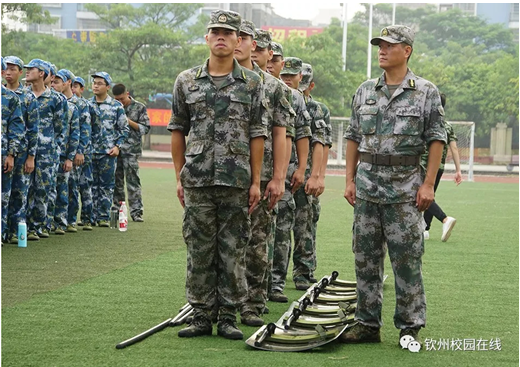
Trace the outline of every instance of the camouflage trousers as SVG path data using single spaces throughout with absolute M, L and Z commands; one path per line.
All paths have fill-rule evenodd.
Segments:
M 131 218 L 143 215 L 143 209 L 141 185 L 139 174 L 139 170 L 138 155 L 119 155 L 117 158 L 117 165 L 115 177 L 115 185 L 113 202 L 114 206 L 119 207 L 119 202 L 125 201 L 125 180 L 128 194 L 128 198 L 127 202 Z
M 358 298 L 355 319 L 366 325 L 374 327 L 382 327 L 381 315 L 383 294 L 383 283 L 384 261 L 387 248 L 395 277 L 396 303 L 394 317 L 394 323 L 397 329 L 425 327 L 426 303 L 422 278 L 422 256 L 424 252 L 423 230 L 424 226 L 422 215 L 415 206 L 415 202 L 392 204 L 378 204 L 357 198 L 354 210 L 353 241 L 352 247 L 355 258 L 355 264 Z
M 27 222 L 28 231 L 33 231 L 40 233 L 45 227 L 48 216 L 48 205 L 50 200 L 49 196 L 51 191 L 55 190 L 56 182 L 56 169 L 59 159 L 57 154 L 40 154 L 38 153 L 35 160 L 35 169 L 31 175 L 31 180 L 29 189 L 28 210 L 28 224 Z
M 272 275 L 274 256 L 274 247 L 276 231 L 276 227 L 278 212 L 278 202 L 271 213 L 271 228 L 270 235 L 267 242 L 267 257 L 268 263 L 266 271 L 267 272 L 266 276 L 267 282 L 267 298 L 269 299 L 271 293 L 272 287 Z
M 312 196 L 305 193 L 303 184 L 294 194 L 294 198 L 296 206 L 295 212 L 294 239 L 293 270 L 293 281 L 308 281 L 313 268 L 314 261 L 313 240 L 313 221 Z
M 12 179 L 11 194 L 9 201 L 8 220 L 9 236 L 16 235 L 18 231 L 18 223 L 23 222 L 27 222 L 26 215 L 27 211 L 28 195 L 30 180 L 31 175 L 24 172 L 25 162 L 27 157 L 27 153 L 22 153 L 15 158 L 15 162 Z
M 278 203 L 278 213 L 276 219 L 276 225 L 273 250 L 272 279 L 271 291 L 283 291 L 285 287 L 286 279 L 291 251 L 291 235 L 295 222 L 294 216 L 295 204 L 293 196 L 290 190 L 290 185 L 286 185 L 286 189 L 282 198 Z
M 251 221 L 248 214 L 248 190 L 221 186 L 195 188 L 184 188 L 185 204 L 183 223 L 183 235 L 187 248 L 187 263 L 186 294 L 188 301 L 196 311 L 208 313 L 215 308 L 219 309 L 220 317 L 235 318 L 237 310 L 245 300 L 247 296 L 245 266 L 245 257 L 247 245 L 251 236 Z
M 92 174 L 92 157 L 85 155 L 85 160 L 82 166 L 74 167 L 69 178 L 69 199 L 68 222 L 70 224 L 75 224 L 77 220 L 77 216 L 79 208 L 79 200 L 81 195 L 81 221 L 85 223 L 94 223 L 93 217 L 92 184 L 93 179 Z
M 246 302 L 241 306 L 241 312 L 252 311 L 259 314 L 263 313 L 267 299 L 268 273 L 269 260 L 268 257 L 268 243 L 271 237 L 272 223 L 272 212 L 268 208 L 268 199 L 260 202 L 251 215 L 251 223 L 252 233 L 251 238 L 246 248 L 246 260 L 247 298 Z M 268 182 L 265 181 L 261 183 L 261 193 L 265 192 Z
M 312 251 L 313 255 L 313 259 L 311 269 L 312 276 L 316 270 L 317 266 L 316 240 L 317 236 L 317 226 L 321 212 L 321 208 L 320 201 L 318 197 L 312 196 L 312 243 L 313 247 Z
M 102 220 L 108 221 L 110 217 L 110 210 L 113 199 L 114 188 L 115 184 L 116 157 L 111 157 L 105 154 L 94 154 L 92 162 L 93 181 L 92 185 L 93 209 L 93 221 L 98 222 Z
M 7 239 L 8 229 L 7 221 L 8 215 L 9 201 L 11 193 L 11 189 L 13 172 L 7 172 L 9 173 L 4 172 L 3 168 L 5 163 L 6 156 L 2 156 L 2 170 L 1 174 L 2 180 L 1 179 L 2 187 L 1 193 L 2 197 L 2 209 L 1 207 L 2 212 L 1 217 L 2 215 L 1 224 L 1 233 L 2 239 Z
M 56 168 L 56 184 L 53 190 L 49 193 L 49 203 L 46 223 L 45 227 L 49 232 L 53 223 L 56 228 L 66 230 L 67 225 L 68 207 L 68 198 L 69 196 L 68 183 L 70 172 L 64 172 L 63 167 L 65 161 L 65 157 L 60 157 L 60 161 Z

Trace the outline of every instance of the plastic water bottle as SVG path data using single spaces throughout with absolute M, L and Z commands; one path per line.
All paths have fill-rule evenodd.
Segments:
M 121 204 L 119 212 L 119 231 L 127 231 L 128 220 L 127 213 L 127 209 L 126 205 L 124 201 L 122 201 Z
M 23 248 L 27 247 L 27 227 L 25 222 L 19 222 L 18 225 L 18 235 L 17 233 L 18 239 L 18 247 L 23 247 Z

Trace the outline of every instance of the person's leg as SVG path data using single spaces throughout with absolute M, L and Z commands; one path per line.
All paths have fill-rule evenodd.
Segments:
M 295 205 L 293 197 L 290 190 L 286 189 L 283 198 L 279 201 L 274 244 L 273 262 L 272 271 L 272 284 L 271 291 L 283 292 L 285 287 L 291 252 L 291 233 L 294 226 L 294 217 Z
M 1 211 L 2 209 L 1 228 L 1 232 L 2 242 L 7 241 L 8 228 L 7 221 L 9 205 L 9 201 L 11 193 L 12 177 L 12 171 L 7 173 L 2 170 L 1 175 L 1 180 L 2 186 L 1 195 L 2 199 L 1 200 L 2 204 Z M 5 161 L 6 157 L 2 155 L 2 167 L 6 166 L 5 165 Z
M 26 214 L 27 212 L 28 194 L 31 176 L 30 174 L 24 172 L 24 168 L 27 155 L 25 152 L 24 154 L 20 155 L 15 158 L 15 165 L 13 173 L 11 193 L 9 201 L 8 219 L 9 233 L 10 236 L 17 236 L 18 228 L 18 223 L 23 222 L 27 222 Z
M 252 313 L 257 316 L 263 313 L 267 299 L 267 277 L 266 277 L 268 265 L 268 241 L 270 236 L 271 226 L 271 214 L 268 208 L 268 200 L 262 200 L 250 216 L 251 220 L 252 233 L 251 238 L 246 247 L 246 256 L 245 258 L 247 286 L 247 299 L 241 306 L 242 323 L 248 324 L 248 322 L 260 322 L 260 320 L 250 321 L 247 320 L 247 313 Z M 261 187 L 261 192 L 265 191 L 268 182 L 262 182 Z
M 426 316 L 426 302 L 422 277 L 422 256 L 424 252 L 424 243 L 421 230 L 422 224 L 422 217 L 414 202 L 388 205 L 384 205 L 384 212 L 382 218 L 384 232 L 387 242 L 389 255 L 395 277 L 396 303 L 394 321 L 396 328 L 401 329 L 411 328 L 416 329 L 425 326 Z
M 95 199 L 99 202 L 97 217 L 98 222 L 103 221 L 108 222 L 110 217 L 110 210 L 113 200 L 113 195 L 115 183 L 116 158 L 106 155 L 101 158 L 99 167 L 100 171 L 99 176 L 99 191 L 100 195 Z
M 62 161 L 61 163 L 61 157 L 54 162 L 54 166 L 53 175 L 50 182 L 48 194 L 48 202 L 47 215 L 46 219 L 44 223 L 43 229 L 50 233 L 51 229 L 53 225 L 57 194 L 57 178 L 60 173 L 61 169 Z
M 93 224 L 94 222 L 93 212 L 94 212 L 93 194 L 92 190 L 93 182 L 92 155 L 85 155 L 85 161 L 81 168 L 81 171 L 79 179 L 79 189 L 81 197 L 81 219 L 83 223 L 89 223 Z
M 383 294 L 384 260 L 386 253 L 386 249 L 384 245 L 383 229 L 381 225 L 381 218 L 380 205 L 357 198 L 354 210 L 354 218 L 352 238 L 352 249 L 355 259 L 355 266 L 357 285 L 357 295 L 358 295 L 355 319 L 362 324 L 374 328 L 379 328 L 383 325 L 381 317 Z
M 74 166 L 69 174 L 68 189 L 69 196 L 68 197 L 69 206 L 67 212 L 67 221 L 69 225 L 75 225 L 77 220 L 77 214 L 79 210 L 79 180 L 81 173 L 82 167 Z
M 93 225 L 99 221 L 100 209 L 100 201 L 99 199 L 101 195 L 100 181 L 101 167 L 101 160 L 104 155 L 94 154 L 92 161 L 92 172 L 93 176 L 92 189 L 93 208 L 92 215 Z
M 52 183 L 55 179 L 56 157 L 50 155 L 38 154 L 35 160 L 35 170 L 33 173 L 33 177 L 29 192 L 28 226 L 28 231 L 39 233 L 44 229 L 48 214 L 49 193 L 51 190 Z
M 138 156 L 134 155 L 129 156 L 125 156 L 123 160 L 125 179 L 126 177 L 126 184 L 128 196 L 129 211 L 132 218 L 141 217 L 143 216 L 143 209 L 142 196 L 141 183 L 139 175 L 139 169 Z
M 115 183 L 113 198 L 113 206 L 119 208 L 121 201 L 125 201 L 125 173 L 124 160 L 123 155 L 119 154 L 116 160 Z M 128 180 L 128 175 L 127 178 Z
M 301 282 L 305 284 L 308 284 L 313 264 L 312 221 L 313 221 L 312 204 L 312 195 L 307 195 L 304 190 L 303 186 L 295 192 L 294 197 L 296 206 L 295 215 L 294 235 L 293 274 L 293 278 L 294 282 Z
M 60 162 L 57 176 L 56 195 L 55 208 L 53 220 L 55 225 L 56 229 L 60 229 L 64 232 L 67 228 L 68 202 L 68 180 L 70 172 L 63 172 L 63 163 L 65 162 Z M 59 231 L 56 233 L 60 233 Z
M 313 214 L 312 225 L 312 237 L 313 251 L 312 249 L 313 255 L 313 262 L 311 275 L 315 276 L 314 275 L 315 270 L 316 272 L 317 264 L 316 240 L 317 236 L 317 226 L 319 219 L 321 211 L 321 206 L 319 198 L 312 196 L 312 210 Z
M 425 230 L 427 231 L 430 229 L 432 220 L 434 216 L 442 222 L 446 216 L 442 210 L 435 201 L 430 205 L 430 206 L 424 213 L 424 220 L 426 225 Z M 434 186 L 434 191 L 435 193 L 441 180 L 444 170 L 439 169 L 437 172 L 436 178 Z

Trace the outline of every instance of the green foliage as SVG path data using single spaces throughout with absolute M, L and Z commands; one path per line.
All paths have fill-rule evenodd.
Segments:
M 55 20 L 51 18 L 50 14 L 48 10 L 43 11 L 41 5 L 34 3 L 1 3 L 1 19 L 3 20 L 6 18 L 28 24 L 30 23 L 43 24 L 51 24 L 55 22 Z M 4 31 L 4 25 L 2 25 L 2 31 Z

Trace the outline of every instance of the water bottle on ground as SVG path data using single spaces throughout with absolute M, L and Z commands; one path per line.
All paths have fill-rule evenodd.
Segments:
M 18 236 L 17 234 L 18 240 L 18 247 L 27 247 L 27 227 L 25 222 L 19 222 L 18 225 Z
M 121 204 L 119 212 L 119 231 L 127 231 L 128 219 L 127 213 L 127 209 L 126 205 L 124 201 L 122 201 Z

